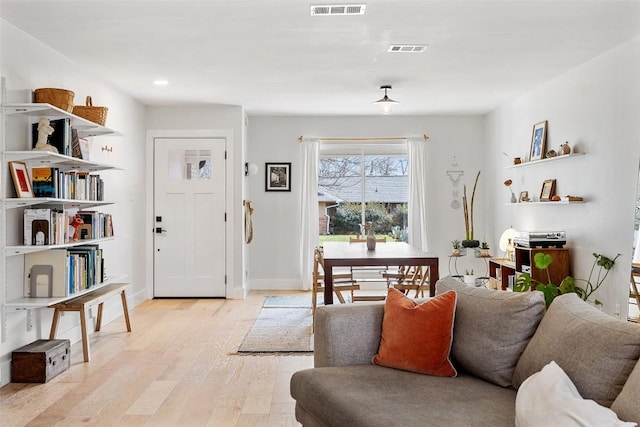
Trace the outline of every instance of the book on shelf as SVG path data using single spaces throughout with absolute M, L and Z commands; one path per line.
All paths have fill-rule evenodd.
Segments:
M 70 123 L 70 118 L 63 118 L 59 119 L 50 120 L 50 126 L 54 129 L 51 135 L 48 136 L 47 143 L 57 149 L 59 154 L 71 156 L 72 152 L 71 148 L 72 144 L 72 133 Z M 36 147 L 38 136 L 38 123 L 32 123 L 32 148 Z
M 24 289 L 23 296 L 28 297 L 67 297 L 79 292 L 89 289 L 104 282 L 105 278 L 104 271 L 104 262 L 102 250 L 98 245 L 83 245 L 67 249 L 56 249 L 48 251 L 29 253 L 25 255 L 24 280 Z
M 51 209 L 25 209 L 24 212 L 23 231 L 24 235 L 23 240 L 23 244 L 27 246 L 38 245 L 49 245 L 52 232 L 51 221 Z
M 54 245 L 67 243 L 70 241 L 69 232 L 69 219 L 70 215 L 68 211 L 57 209 L 42 208 L 38 209 L 25 209 L 23 217 L 24 229 L 24 233 L 23 244 L 27 246 L 40 245 Z
M 42 167 L 34 167 L 32 170 L 32 184 L 33 192 L 35 197 L 47 197 L 54 198 L 58 197 L 57 185 L 58 179 L 58 168 Z

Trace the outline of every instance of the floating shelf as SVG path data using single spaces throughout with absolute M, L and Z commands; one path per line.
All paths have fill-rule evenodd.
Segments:
M 111 240 L 114 240 L 115 237 L 106 237 L 106 238 L 87 240 L 80 240 L 64 244 L 50 245 L 23 245 L 9 246 L 5 247 L 5 256 L 12 256 L 55 249 L 71 248 L 75 246 L 80 246 L 90 244 L 94 244 Z
M 72 208 L 84 208 L 108 205 L 115 203 L 110 201 L 81 200 L 69 199 L 64 199 L 41 197 L 36 198 L 9 198 L 4 200 L 6 209 L 22 208 L 30 206 L 61 206 L 65 209 Z
M 119 170 L 112 165 L 80 159 L 59 154 L 43 151 L 8 151 L 4 153 L 6 161 L 21 161 L 32 164 L 36 167 L 57 167 L 64 170 L 81 170 L 89 172 L 96 172 L 106 170 Z
M 126 276 L 122 275 L 118 276 L 109 277 L 99 284 L 87 289 L 77 292 L 65 297 L 38 298 L 32 297 L 24 297 L 14 300 L 6 302 L 4 307 L 19 310 L 44 308 L 62 302 L 93 292 L 100 288 L 112 283 L 125 280 Z
M 535 165 L 548 162 L 560 160 L 565 160 L 571 158 L 579 157 L 584 155 L 586 153 L 572 153 L 570 154 L 547 158 L 540 160 L 531 161 L 513 165 L 506 166 L 505 169 L 517 168 Z
M 88 137 L 106 135 L 121 136 L 123 135 L 113 130 L 75 115 L 49 104 L 43 103 L 20 103 L 12 104 L 4 104 L 3 107 L 7 115 L 20 114 L 35 117 L 45 117 L 50 119 L 67 118 L 71 118 L 71 127 L 78 129 L 78 134 L 82 137 Z

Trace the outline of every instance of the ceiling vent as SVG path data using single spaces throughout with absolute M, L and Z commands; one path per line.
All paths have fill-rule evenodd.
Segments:
M 426 45 L 392 45 L 388 48 L 388 52 L 407 53 L 421 53 L 425 51 L 427 47 Z
M 339 15 L 343 16 L 348 15 L 364 15 L 366 6 L 367 5 L 361 4 L 357 5 L 312 5 L 310 10 L 311 16 L 332 16 Z

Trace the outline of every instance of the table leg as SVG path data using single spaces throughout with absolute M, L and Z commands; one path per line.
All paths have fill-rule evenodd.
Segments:
M 324 304 L 327 305 L 333 304 L 333 276 L 332 271 L 333 267 L 325 261 L 324 270 Z

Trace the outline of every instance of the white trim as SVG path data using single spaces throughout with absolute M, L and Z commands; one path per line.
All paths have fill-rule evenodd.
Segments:
M 225 200 L 227 216 L 226 233 L 225 265 L 227 281 L 225 294 L 227 298 L 243 298 L 242 283 L 239 287 L 235 286 L 234 264 L 235 252 L 234 231 L 235 227 L 234 190 L 234 152 L 235 142 L 233 129 L 178 130 L 148 130 L 146 140 L 146 177 L 145 181 L 146 205 L 144 227 L 148 232 L 145 239 L 144 246 L 145 253 L 150 255 L 145 257 L 146 262 L 145 269 L 146 275 L 149 279 L 146 285 L 146 299 L 153 298 L 153 213 L 154 139 L 159 138 L 226 138 L 226 151 L 227 155 L 226 170 L 226 183 Z
M 248 283 L 248 289 L 251 290 L 303 290 L 303 285 L 299 279 L 251 279 Z

